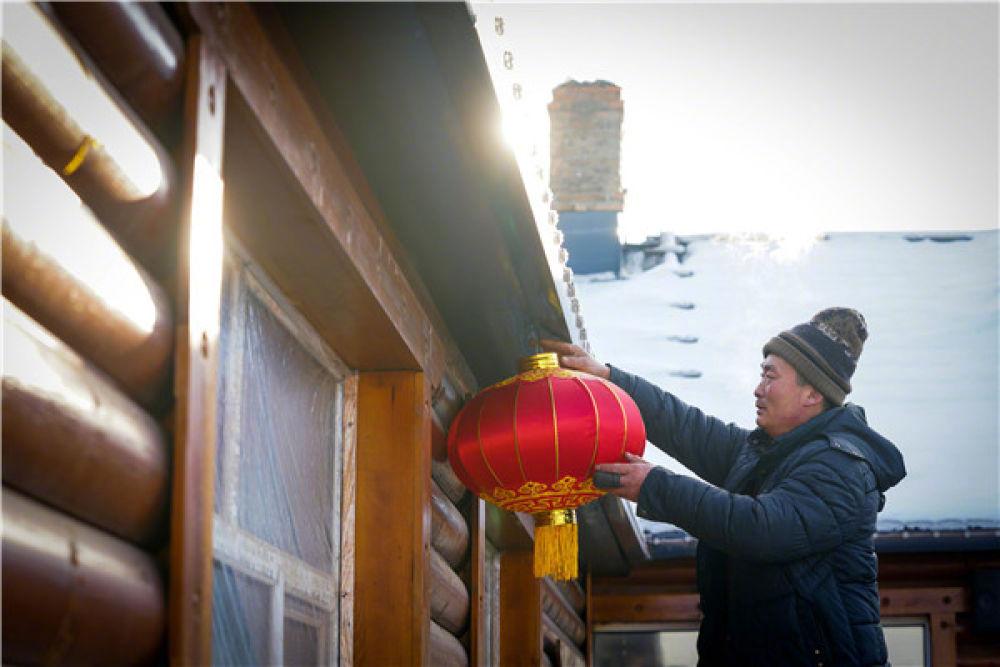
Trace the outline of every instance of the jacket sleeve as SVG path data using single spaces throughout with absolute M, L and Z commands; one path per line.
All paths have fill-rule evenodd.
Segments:
M 733 424 L 727 424 L 717 418 L 706 415 L 699 409 L 689 406 L 673 395 L 636 376 L 609 365 L 611 381 L 629 394 L 637 404 L 646 427 L 647 439 L 654 445 L 681 463 L 703 479 L 718 486 L 722 485 L 736 459 L 740 449 L 750 432 Z
M 778 563 L 795 560 L 837 547 L 857 526 L 866 490 L 865 463 L 841 458 L 848 456 L 826 447 L 819 453 L 800 463 L 772 490 L 755 497 L 731 493 L 691 477 L 673 474 L 661 468 L 651 470 L 640 490 L 638 505 L 638 516 L 673 524 L 710 545 L 732 555 L 750 560 Z

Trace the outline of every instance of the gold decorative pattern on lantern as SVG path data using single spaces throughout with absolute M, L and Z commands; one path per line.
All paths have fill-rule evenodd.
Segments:
M 483 492 L 482 498 L 509 511 L 533 513 L 575 507 L 596 500 L 606 492 L 596 488 L 591 479 L 580 480 L 571 476 L 566 476 L 550 485 L 538 482 L 528 482 L 519 487 L 516 492 L 496 486 L 491 493 Z
M 532 382 L 544 379 L 549 377 L 572 378 L 577 376 L 571 371 L 559 368 L 539 368 L 525 371 L 513 377 L 504 380 L 488 387 L 487 390 L 498 389 L 516 382 Z

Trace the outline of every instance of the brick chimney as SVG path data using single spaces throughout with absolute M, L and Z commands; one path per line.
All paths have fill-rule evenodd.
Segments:
M 559 215 L 558 227 L 564 233 L 563 244 L 569 254 L 568 264 L 575 272 L 583 274 L 611 271 L 620 276 L 622 251 L 618 233 L 618 213 L 623 210 L 624 194 L 621 185 L 620 173 L 623 108 L 620 87 L 606 81 L 583 82 L 569 81 L 553 89 L 553 100 L 548 107 L 550 118 L 550 188 L 553 193 L 552 207 Z
M 582 82 L 568 81 L 553 89 L 553 100 L 548 106 L 550 118 L 550 187 L 554 196 L 552 208 L 558 211 L 621 211 L 623 207 L 623 194 L 620 177 L 620 166 L 623 108 L 620 87 L 606 81 Z

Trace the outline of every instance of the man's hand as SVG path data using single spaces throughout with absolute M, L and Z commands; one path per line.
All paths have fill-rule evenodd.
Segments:
M 606 366 L 592 357 L 583 349 L 575 344 L 546 339 L 538 341 L 545 351 L 557 353 L 561 366 L 569 369 L 584 372 L 607 380 L 610 376 L 610 369 Z
M 620 476 L 618 487 L 607 487 L 609 492 L 637 503 L 640 489 L 650 471 L 654 466 L 640 457 L 626 452 L 627 463 L 611 463 L 597 464 L 595 471 Z

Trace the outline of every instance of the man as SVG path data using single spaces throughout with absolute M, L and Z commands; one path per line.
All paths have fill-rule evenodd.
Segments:
M 676 525 L 698 538 L 697 574 L 703 617 L 698 640 L 699 665 L 767 666 L 802 665 L 885 665 L 888 657 L 880 623 L 876 557 L 871 539 L 886 491 L 906 475 L 898 448 L 869 427 L 861 407 L 843 403 L 868 331 L 862 315 L 848 308 L 830 308 L 766 342 L 760 382 L 754 391 L 757 429 L 752 432 L 710 417 L 638 377 L 599 363 L 575 345 L 545 340 L 543 346 L 558 353 L 563 366 L 609 379 L 630 394 L 643 414 L 648 440 L 697 474 L 702 480 L 676 474 L 632 456 L 628 463 L 600 465 L 598 474 L 618 495 L 637 502 L 639 516 Z

